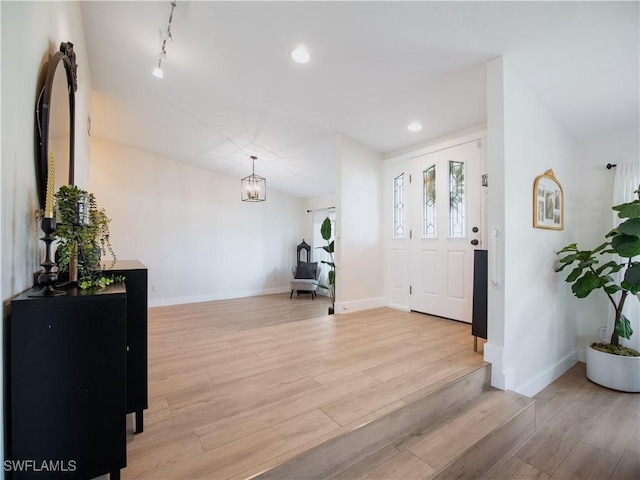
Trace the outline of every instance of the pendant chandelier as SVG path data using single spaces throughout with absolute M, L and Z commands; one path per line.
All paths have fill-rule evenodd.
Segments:
M 260 176 L 255 174 L 255 162 L 257 159 L 256 155 L 250 157 L 253 163 L 252 174 L 246 177 L 241 180 L 241 200 L 247 202 L 261 202 L 266 200 L 266 178 Z

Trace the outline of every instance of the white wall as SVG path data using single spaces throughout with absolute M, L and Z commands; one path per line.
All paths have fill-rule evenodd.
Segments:
M 76 94 L 76 178 L 79 185 L 87 184 L 89 167 L 89 141 L 83 123 L 89 113 L 92 88 L 79 7 L 77 2 L 0 2 L 2 47 L 1 56 L 1 105 L 2 109 L 1 132 L 0 205 L 1 263 L 0 284 L 3 306 L 14 296 L 32 286 L 33 273 L 40 269 L 42 243 L 38 239 L 42 233 L 35 219 L 35 212 L 38 207 L 35 176 L 34 120 L 38 77 L 48 57 L 57 51 L 62 40 L 74 43 L 78 66 L 78 90 Z M 4 396 L 0 391 L 0 403 Z M 5 452 L 0 447 L 0 456 Z
M 336 213 L 336 313 L 372 308 L 383 305 L 383 252 L 382 229 L 382 155 L 344 135 L 340 134 L 336 136 L 337 152 L 337 197 L 338 203 Z
M 269 190 L 265 203 L 249 203 L 240 201 L 240 179 L 231 178 L 149 153 L 93 137 L 92 147 L 91 190 L 112 219 L 110 240 L 119 259 L 138 259 L 147 266 L 149 273 L 149 304 L 153 306 L 233 298 L 289 291 L 291 268 L 295 263 L 295 248 L 304 234 L 304 207 L 301 199 Z
M 492 364 L 492 372 L 491 381 L 493 386 L 502 389 L 506 389 L 506 368 L 503 362 L 505 342 L 505 293 L 504 284 L 505 272 L 504 267 L 505 231 L 505 135 L 504 126 L 505 120 L 503 59 L 500 57 L 487 64 L 487 160 L 488 187 L 486 209 L 487 228 L 489 239 L 487 243 L 489 272 L 487 339 L 484 349 L 484 359 Z
M 79 88 L 76 94 L 76 180 L 79 185 L 87 184 L 89 164 L 89 143 L 85 125 L 89 109 L 92 88 L 79 8 L 76 2 L 1 2 L 2 16 L 2 240 L 3 247 L 2 264 L 2 299 L 7 299 L 30 286 L 33 272 L 39 270 L 40 230 L 34 217 L 38 206 L 35 178 L 34 120 L 38 77 L 48 57 L 57 51 L 62 41 L 72 41 L 77 55 Z
M 640 162 L 640 133 L 637 129 L 629 131 L 603 135 L 578 144 L 579 173 L 578 178 L 578 193 L 580 201 L 578 236 L 579 247 L 592 248 L 604 242 L 604 235 L 611 230 L 613 214 L 612 206 L 615 169 L 607 170 L 606 163 L 618 164 Z M 606 327 L 608 314 L 611 307 L 603 292 L 597 291 L 584 299 L 574 299 L 574 308 L 581 312 L 577 324 L 580 359 L 585 362 L 585 349 L 587 345 L 598 339 L 598 331 L 601 326 Z M 640 329 L 634 325 L 634 334 L 631 339 L 637 349 L 640 344 Z
M 576 214 L 577 184 L 575 142 L 519 75 L 506 61 L 497 58 L 488 65 L 488 149 L 489 193 L 488 220 L 489 228 L 496 226 L 502 229 L 501 242 L 491 254 L 501 257 L 499 272 L 502 282 L 501 288 L 490 288 L 489 305 L 489 336 L 484 358 L 494 363 L 492 375 L 496 385 L 528 395 L 535 394 L 577 362 L 576 340 L 576 318 L 569 287 L 554 271 L 556 253 L 564 245 L 576 241 L 578 219 Z M 562 232 L 532 228 L 533 184 L 536 177 L 542 174 L 551 168 L 563 186 L 565 195 L 565 228 Z
M 3 247 L 4 243 L 3 230 L 4 216 L 2 207 L 3 205 L 2 194 L 0 194 L 0 268 L 4 267 L 4 264 L 2 260 L 4 257 Z M 4 314 L 4 293 L 2 285 L 3 285 L 3 277 L 0 273 L 0 294 L 2 295 L 3 305 L 2 309 L 3 313 L 2 317 L 4 322 L 5 315 Z M 2 173 L 3 169 L 1 159 L 2 161 L 2 152 L 0 149 L 0 184 L 2 187 L 2 192 L 4 192 L 4 185 L 2 181 L 3 176 Z M 0 114 L 0 144 L 2 144 L 2 140 L 3 132 L 2 127 L 3 125 L 2 118 L 5 114 Z M 3 446 L 3 433 L 0 431 L 0 450 Z M 3 84 L 2 79 L 2 75 L 0 75 L 0 93 L 3 93 L 2 86 Z M 2 9 L 0 4 L 0 28 L 2 25 Z M 0 410 L 4 411 L 3 406 L 3 399 L 0 397 Z M 2 36 L 0 33 L 0 52 L 2 52 Z M 0 366 L 4 367 L 3 360 L 0 360 Z M 3 340 L 3 334 L 0 332 L 0 340 Z M 3 459 L 3 455 L 0 452 L 0 459 Z M 0 99 L 0 107 L 2 104 L 1 97 Z M 3 393 L 1 387 L 0 389 L 0 393 Z M 0 63 L 0 73 L 2 66 Z

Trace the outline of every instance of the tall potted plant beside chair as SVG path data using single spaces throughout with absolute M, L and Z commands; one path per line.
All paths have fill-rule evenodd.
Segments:
M 573 269 L 567 277 L 565 281 L 572 284 L 572 293 L 579 298 L 584 298 L 596 290 L 603 290 L 615 313 L 614 327 L 609 343 L 593 343 L 587 349 L 587 377 L 594 382 L 609 388 L 630 392 L 640 392 L 640 353 L 633 349 L 620 345 L 620 338 L 630 339 L 633 333 L 629 319 L 622 312 L 627 301 L 636 301 L 640 290 L 640 199 L 612 207 L 624 221 L 605 236 L 606 241 L 593 250 L 580 250 L 576 244 L 570 244 L 558 252 L 560 265 L 555 271 L 560 272 L 572 265 Z M 624 271 L 622 279 L 618 280 L 611 275 Z M 640 186 L 636 193 L 640 197 Z M 608 261 L 600 263 L 603 258 Z M 610 255 L 618 255 L 619 259 Z
M 328 278 L 327 285 L 319 284 L 319 286 L 328 290 L 331 302 L 331 306 L 329 308 L 329 314 L 334 314 L 335 302 L 335 272 L 334 249 L 334 240 L 332 240 L 332 231 L 330 218 L 326 217 L 321 226 L 321 235 L 327 244 L 317 248 L 321 248 L 329 254 L 330 261 L 322 260 L 321 263 L 328 265 L 330 269 L 328 273 Z

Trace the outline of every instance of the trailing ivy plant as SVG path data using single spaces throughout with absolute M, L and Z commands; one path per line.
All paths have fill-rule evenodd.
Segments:
M 94 287 L 101 288 L 112 283 L 124 281 L 122 277 L 104 275 L 100 267 L 100 261 L 103 255 L 109 255 L 115 263 L 116 257 L 110 242 L 109 224 L 110 220 L 104 209 L 99 208 L 94 195 L 73 185 L 64 185 L 55 195 L 57 214 L 57 226 L 56 233 L 58 241 L 56 253 L 57 263 L 61 272 L 68 272 L 70 261 L 73 255 L 77 255 L 78 285 L 82 289 Z M 81 225 L 78 221 L 77 205 L 84 195 L 88 200 L 88 225 Z
M 332 234 L 331 222 L 329 217 L 326 217 L 321 226 L 321 236 L 326 241 L 326 245 L 319 247 L 329 254 L 331 260 L 329 261 L 322 260 L 321 263 L 327 264 L 330 268 L 328 275 L 328 285 L 324 285 L 320 284 L 319 286 L 328 290 L 330 296 L 332 308 L 334 307 L 335 301 L 335 272 L 334 249 L 334 241 L 331 240 Z
M 640 290 L 640 222 L 640 187 L 636 192 L 639 199 L 612 207 L 618 213 L 618 217 L 625 220 L 616 228 L 612 230 L 605 236 L 606 241 L 593 250 L 580 250 L 576 243 L 565 246 L 558 254 L 562 256 L 556 272 L 560 272 L 571 265 L 573 269 L 564 281 L 572 284 L 572 293 L 579 298 L 585 298 L 592 292 L 599 289 L 603 290 L 615 312 L 614 328 L 609 344 L 592 344 L 594 348 L 611 353 L 630 356 L 640 356 L 640 352 L 619 345 L 619 337 L 630 339 L 633 333 L 629 320 L 623 313 L 625 302 L 631 297 L 637 296 Z M 624 271 L 623 280 L 617 282 L 611 274 Z M 605 263 L 599 264 L 604 255 L 610 255 Z M 616 260 L 611 254 L 620 256 L 621 261 Z M 619 291 L 619 298 L 615 297 Z

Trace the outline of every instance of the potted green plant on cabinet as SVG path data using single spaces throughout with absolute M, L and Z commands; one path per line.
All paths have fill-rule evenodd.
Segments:
M 116 257 L 110 242 L 109 224 L 110 220 L 104 209 L 98 208 L 96 200 L 94 195 L 73 185 L 65 185 L 55 194 L 57 216 L 56 223 L 56 231 L 57 241 L 56 258 L 60 271 L 69 273 L 69 279 L 73 282 L 77 281 L 79 288 L 102 287 L 123 279 L 117 277 L 104 275 L 100 267 L 100 261 L 103 254 L 107 254 L 115 261 Z
M 326 245 L 319 247 L 329 254 L 330 261 L 323 260 L 320 262 L 329 266 L 328 278 L 327 285 L 319 284 L 319 286 L 328 290 L 331 302 L 331 306 L 329 308 L 329 314 L 333 314 L 335 305 L 335 272 L 334 249 L 334 240 L 332 240 L 332 232 L 331 221 L 329 217 L 326 217 L 321 226 L 321 237 L 325 240 Z
M 630 339 L 633 333 L 629 319 L 622 312 L 627 301 L 635 301 L 640 291 L 640 200 L 636 199 L 630 202 L 612 207 L 623 221 L 619 226 L 608 233 L 604 242 L 593 250 L 580 250 L 576 244 L 571 244 L 558 251 L 560 264 L 555 271 L 560 272 L 570 266 L 574 267 L 565 280 L 570 284 L 574 295 L 579 298 L 584 298 L 596 290 L 602 290 L 615 312 L 614 328 L 609 343 L 594 343 L 587 347 L 587 377 L 594 382 L 612 389 L 630 392 L 640 392 L 640 353 L 633 349 L 620 345 L 620 338 Z M 623 271 L 622 279 L 618 279 L 613 275 Z M 640 188 L 635 192 L 640 197 Z

